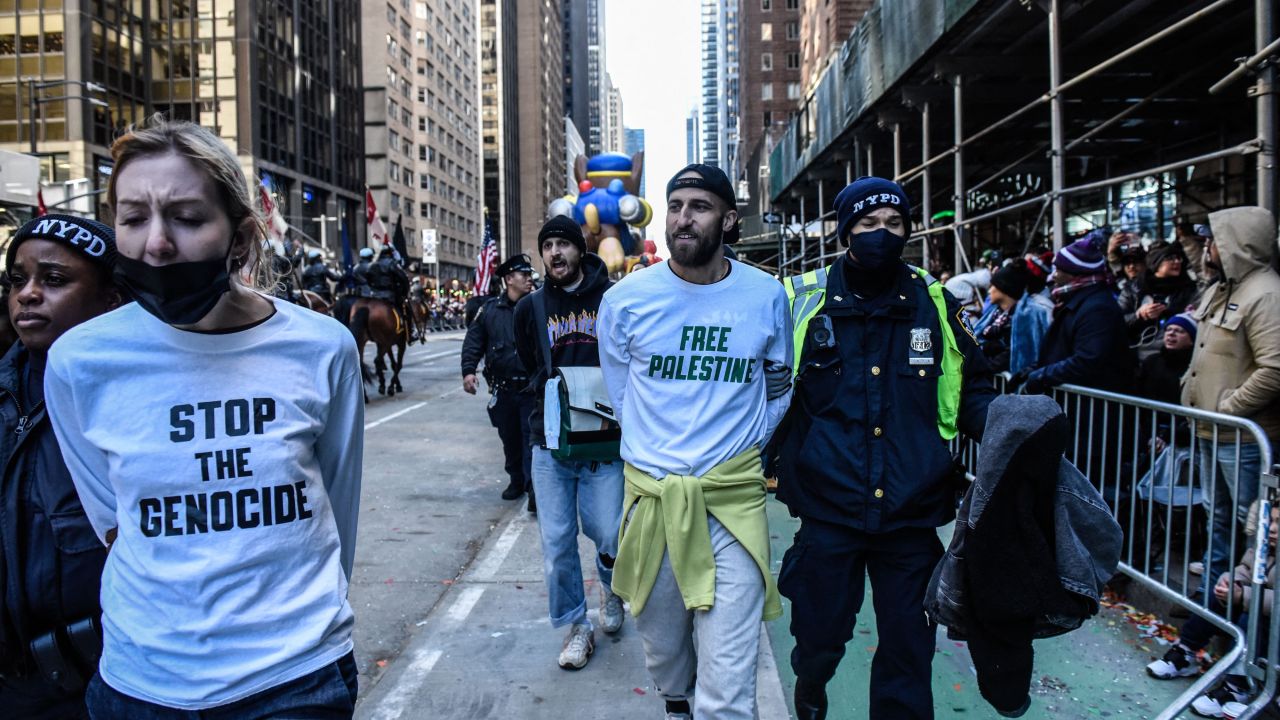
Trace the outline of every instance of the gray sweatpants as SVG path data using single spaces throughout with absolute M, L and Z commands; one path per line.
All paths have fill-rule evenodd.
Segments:
M 652 675 L 658 694 L 665 700 L 690 700 L 695 720 L 754 720 L 756 707 L 756 670 L 765 585 L 758 565 L 736 539 L 713 517 L 707 516 L 716 568 L 714 605 L 710 610 L 687 611 L 666 554 L 655 584 L 642 613 L 634 619 L 643 642 L 647 668 Z

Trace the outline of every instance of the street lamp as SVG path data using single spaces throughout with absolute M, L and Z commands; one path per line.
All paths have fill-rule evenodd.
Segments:
M 29 130 L 30 154 L 37 155 L 36 123 L 38 106 L 46 103 L 67 100 L 82 100 L 95 107 L 110 108 L 109 104 L 102 100 L 84 95 L 65 95 L 43 98 L 37 97 L 37 91 L 44 90 L 55 87 L 65 87 L 69 85 L 75 85 L 81 87 L 87 92 L 106 93 L 106 88 L 100 84 L 89 81 L 69 80 L 60 80 L 41 83 L 30 77 L 26 82 L 28 88 Z

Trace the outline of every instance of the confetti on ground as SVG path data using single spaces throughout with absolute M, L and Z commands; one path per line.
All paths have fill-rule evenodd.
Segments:
M 1158 646 L 1167 646 L 1177 642 L 1179 637 L 1178 629 L 1164 621 L 1153 613 L 1143 612 L 1126 603 L 1111 591 L 1106 590 L 1100 602 L 1100 606 L 1121 612 L 1125 620 L 1137 630 L 1140 640 L 1151 640 Z M 1203 668 L 1213 664 L 1213 658 L 1207 651 L 1202 650 L 1196 655 Z M 1146 654 L 1152 652 L 1149 644 L 1138 644 L 1137 648 Z
M 953 689 L 957 692 L 961 692 L 963 687 L 961 683 L 956 683 L 953 685 Z
M 633 688 L 634 693 L 642 696 L 647 694 L 646 691 L 638 687 Z
M 388 663 L 387 660 L 378 660 L 377 659 L 376 664 L 379 668 L 383 668 L 387 666 Z

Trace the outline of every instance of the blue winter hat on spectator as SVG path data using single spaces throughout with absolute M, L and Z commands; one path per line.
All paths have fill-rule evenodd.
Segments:
M 1053 262 L 1055 270 L 1078 276 L 1096 275 L 1106 271 L 1106 264 L 1102 253 L 1091 238 L 1087 236 L 1058 251 Z
M 847 186 L 837 195 L 834 205 L 837 216 L 837 232 L 841 242 L 848 246 L 848 233 L 856 222 L 864 216 L 881 208 L 887 207 L 898 211 L 905 221 L 909 221 L 911 211 L 909 199 L 902 187 L 893 181 L 877 177 L 864 176 Z
M 1198 324 L 1192 315 L 1188 313 L 1181 313 L 1168 320 L 1166 327 L 1175 325 L 1183 328 L 1189 333 L 1193 342 L 1197 334 Z

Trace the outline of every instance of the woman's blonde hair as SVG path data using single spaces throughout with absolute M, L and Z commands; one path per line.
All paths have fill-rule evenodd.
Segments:
M 272 263 L 274 252 L 264 244 L 266 227 L 239 161 L 221 139 L 208 129 L 187 121 L 171 121 L 157 113 L 139 125 L 132 126 L 111 145 L 114 166 L 107 188 L 107 201 L 114 214 L 117 200 L 116 182 L 123 169 L 134 159 L 174 153 L 190 161 L 213 181 L 224 211 L 228 216 L 239 240 L 247 242 L 244 250 L 233 255 L 231 262 L 232 276 L 248 287 L 265 292 L 271 292 L 279 281 Z

